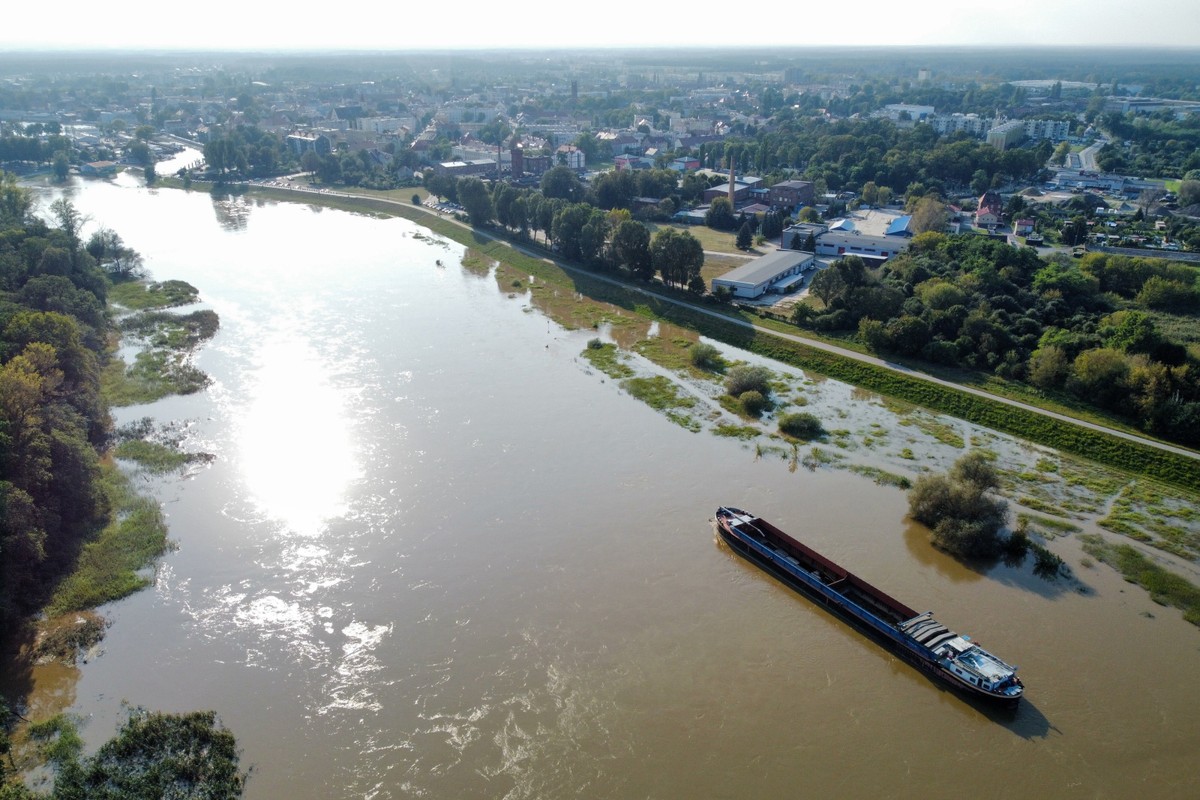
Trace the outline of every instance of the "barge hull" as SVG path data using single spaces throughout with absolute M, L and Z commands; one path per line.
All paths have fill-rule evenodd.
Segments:
M 936 622 L 928 613 L 921 614 L 795 539 L 770 523 L 738 509 L 724 507 L 718 510 L 718 530 L 723 540 L 741 555 L 772 574 L 789 586 L 822 603 L 887 647 L 898 656 L 945 683 L 970 695 L 1009 705 L 1016 705 L 1024 689 L 1015 674 L 1015 670 Z M 974 685 L 968 680 L 972 677 L 955 659 L 968 651 L 964 648 L 980 653 L 970 659 L 973 664 L 982 659 L 990 667 L 1011 672 L 1011 678 L 1002 690 L 991 691 L 981 688 L 982 680 L 976 676 Z

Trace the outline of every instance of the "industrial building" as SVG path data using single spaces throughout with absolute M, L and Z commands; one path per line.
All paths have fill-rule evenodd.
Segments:
M 815 268 L 815 257 L 810 253 L 792 250 L 778 250 L 753 260 L 712 281 L 712 287 L 714 291 L 721 287 L 728 289 L 737 299 L 756 299 L 769 291 L 784 293 L 801 284 L 805 273 Z

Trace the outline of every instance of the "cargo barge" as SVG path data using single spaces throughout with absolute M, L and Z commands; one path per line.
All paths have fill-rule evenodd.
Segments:
M 1016 668 L 936 621 L 930 612 L 919 613 L 798 541 L 770 523 L 738 508 L 722 507 L 717 510 L 716 518 L 719 534 L 737 552 L 770 572 L 790 586 L 825 604 L 873 634 L 899 656 L 950 685 L 970 695 L 1009 705 L 1016 705 L 1025 691 Z

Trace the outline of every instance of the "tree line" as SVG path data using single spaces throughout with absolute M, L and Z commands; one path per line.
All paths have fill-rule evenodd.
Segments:
M 67 199 L 57 201 L 50 207 L 59 224 L 54 228 L 31 215 L 32 197 L 7 174 L 0 183 L 0 510 L 0 630 L 15 631 L 17 621 L 45 600 L 55 578 L 71 564 L 83 541 L 109 516 L 108 502 L 100 487 L 98 450 L 105 443 L 111 421 L 100 395 L 100 369 L 105 356 L 109 322 L 105 307 L 107 279 L 93 252 L 104 254 L 105 244 L 80 241 L 83 218 Z M 132 270 L 139 259 L 110 236 L 106 245 L 116 247 Z
M 599 271 L 621 271 L 635 279 L 646 280 L 658 275 L 663 282 L 701 295 L 706 289 L 700 273 L 705 258 L 699 241 L 688 232 L 665 226 L 651 234 L 649 227 L 624 208 L 603 209 L 587 201 L 594 198 L 569 168 L 556 166 L 543 175 L 540 190 L 520 188 L 498 181 L 489 186 L 477 177 L 429 176 L 425 182 L 431 193 L 461 205 L 472 225 L 485 228 L 498 226 L 518 240 L 540 241 L 567 259 Z

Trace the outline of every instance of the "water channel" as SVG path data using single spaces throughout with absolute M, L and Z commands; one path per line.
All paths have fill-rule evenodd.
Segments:
M 930 548 L 926 534 L 906 520 L 904 492 L 843 470 L 795 470 L 736 441 L 686 430 L 630 396 L 579 357 L 593 331 L 567 331 L 530 307 L 521 293 L 459 267 L 462 250 L 403 220 L 144 186 L 126 176 L 71 188 L 76 206 L 139 250 L 156 278 L 186 279 L 221 316 L 221 331 L 196 359 L 214 382 L 201 394 L 118 411 L 119 422 L 145 416 L 186 422 L 185 447 L 216 456 L 184 477 L 139 480 L 162 500 L 177 549 L 160 562 L 154 587 L 103 610 L 114 620 L 101 655 L 75 671 L 44 670 L 34 696 L 69 702 L 91 747 L 111 736 L 125 703 L 166 710 L 215 709 L 242 746 L 249 798 L 856 797 L 1069 797 L 1192 796 L 1200 734 L 1200 633 L 1105 567 L 1086 569 L 1071 538 L 1052 545 L 1077 571 L 1087 591 L 1040 580 L 1025 566 L 973 571 Z M 1022 669 L 1028 698 L 1015 713 L 989 712 L 944 689 L 737 557 L 716 539 L 709 520 L 718 504 L 736 504 L 769 518 L 912 606 L 927 609 Z

